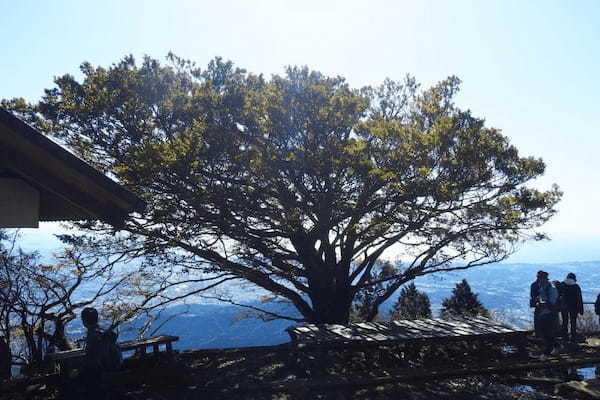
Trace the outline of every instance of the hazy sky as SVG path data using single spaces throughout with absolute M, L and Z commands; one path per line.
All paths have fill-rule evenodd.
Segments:
M 543 189 L 556 182 L 565 193 L 558 215 L 544 228 L 555 240 L 550 243 L 530 245 L 513 257 L 513 261 L 564 261 L 600 259 L 600 214 L 597 209 L 600 199 L 600 138 L 596 131 L 600 125 L 598 108 L 600 59 L 600 2 L 596 1 L 370 1 L 167 1 L 66 1 L 0 0 L 0 98 L 21 97 L 34 101 L 52 84 L 52 77 L 66 73 L 77 74 L 80 62 L 88 61 L 95 65 L 109 65 L 128 53 L 138 57 L 146 54 L 162 59 L 170 51 L 203 66 L 214 56 L 221 56 L 255 73 L 281 73 L 285 65 L 306 65 L 327 74 L 345 76 L 353 87 L 379 83 L 386 77 L 399 80 L 409 72 L 425 87 L 450 75 L 457 75 L 463 82 L 458 104 L 486 120 L 488 125 L 501 129 L 520 150 L 521 154 L 542 157 L 547 163 L 546 175 L 535 184 Z M 55 229 L 47 225 L 42 232 Z

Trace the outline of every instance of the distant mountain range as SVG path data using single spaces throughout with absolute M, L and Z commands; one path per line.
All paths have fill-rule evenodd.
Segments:
M 579 263 L 542 264 L 496 264 L 464 271 L 418 278 L 415 282 L 418 289 L 427 293 L 431 300 L 434 316 L 438 313 L 442 300 L 450 295 L 456 283 L 464 278 L 469 282 L 474 292 L 478 293 L 481 301 L 489 309 L 495 312 L 504 320 L 517 326 L 528 326 L 531 322 L 532 312 L 529 306 L 529 286 L 540 268 L 548 271 L 552 280 L 563 280 L 570 271 L 575 273 L 582 288 L 584 300 L 593 302 L 600 291 L 600 261 Z M 175 347 L 181 349 L 219 348 L 280 344 L 290 341 L 285 329 L 294 323 L 284 320 L 264 321 L 254 318 L 239 318 L 246 310 L 237 306 L 197 303 L 171 307 L 163 318 L 179 313 L 161 328 L 159 332 L 180 336 L 180 340 Z M 294 312 L 291 306 L 283 304 L 261 304 L 273 310 Z M 381 307 L 381 314 L 387 314 L 396 299 L 392 298 Z

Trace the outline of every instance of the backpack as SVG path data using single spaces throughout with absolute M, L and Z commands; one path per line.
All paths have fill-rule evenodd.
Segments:
M 110 329 L 108 329 L 100 332 L 101 344 L 102 348 L 101 357 L 100 361 L 102 366 L 103 370 L 110 371 L 115 371 L 120 369 L 122 362 L 122 356 L 121 351 L 117 343 L 117 339 L 118 335 Z

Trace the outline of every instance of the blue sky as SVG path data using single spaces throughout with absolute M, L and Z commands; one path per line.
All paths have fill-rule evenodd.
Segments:
M 600 123 L 598 108 L 600 57 L 597 47 L 600 39 L 600 1 L 411 1 L 222 1 L 66 1 L 0 0 L 0 36 L 3 42 L 0 57 L 0 98 L 21 97 L 34 101 L 51 85 L 53 77 L 66 73 L 77 74 L 80 62 L 88 61 L 95 65 L 109 65 L 128 53 L 138 57 L 146 54 L 162 59 L 170 50 L 203 66 L 214 56 L 222 56 L 255 73 L 281 73 L 285 65 L 306 65 L 327 74 L 344 76 L 354 86 L 380 83 L 385 77 L 400 79 L 409 72 L 425 87 L 450 75 L 456 75 L 464 81 L 457 102 L 485 119 L 488 125 L 501 129 L 524 155 L 542 157 L 547 163 L 546 175 L 534 184 L 543 189 L 556 182 L 565 192 L 558 214 L 544 229 L 554 240 L 549 243 L 528 245 L 513 257 L 513 261 L 545 262 L 600 260 L 600 213 L 596 210 L 600 200 L 600 137 L 596 132 Z M 41 241 L 55 226 L 47 225 L 31 236 Z

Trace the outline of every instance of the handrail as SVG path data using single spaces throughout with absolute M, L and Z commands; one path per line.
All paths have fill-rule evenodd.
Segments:
M 138 340 L 131 340 L 117 343 L 117 345 L 121 351 L 128 351 L 140 348 L 144 354 L 147 346 L 152 346 L 155 354 L 159 351 L 158 346 L 165 343 L 167 352 L 172 352 L 172 343 L 179 340 L 179 336 L 162 335 L 160 336 L 146 338 Z M 56 361 L 75 358 L 81 358 L 85 356 L 85 349 L 80 347 L 71 350 L 55 352 L 56 353 L 50 353 L 46 355 L 46 359 Z

